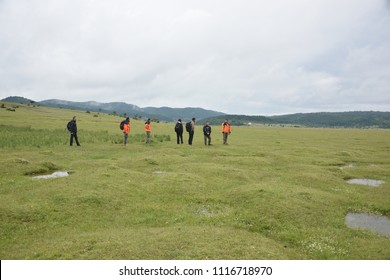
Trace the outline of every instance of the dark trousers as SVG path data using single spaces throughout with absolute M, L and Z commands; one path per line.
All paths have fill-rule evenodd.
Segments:
M 189 131 L 189 135 L 188 144 L 191 145 L 192 145 L 193 137 L 194 137 L 194 133 L 192 130 L 190 133 Z
M 211 135 L 204 135 L 204 144 L 207 145 L 211 145 Z
M 177 135 L 177 144 L 181 144 L 179 143 L 183 144 L 183 132 L 178 132 L 176 133 Z
M 128 134 L 126 133 L 124 133 L 124 145 L 128 144 L 127 143 L 128 138 Z
M 73 139 L 75 139 L 77 146 L 80 146 L 80 144 L 78 140 L 77 133 L 71 133 L 70 138 L 70 146 L 74 145 L 73 144 Z
M 225 133 L 224 131 L 223 136 L 223 144 L 227 144 L 227 141 L 229 133 Z

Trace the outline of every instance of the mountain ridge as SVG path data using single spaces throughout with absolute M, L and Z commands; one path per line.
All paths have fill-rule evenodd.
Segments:
M 180 118 L 184 120 L 189 120 L 193 117 L 200 119 L 213 117 L 221 115 L 225 115 L 225 113 L 196 107 L 174 108 L 163 106 L 165 107 L 146 107 L 142 108 L 136 105 L 123 102 L 114 102 L 104 103 L 93 101 L 77 102 L 58 99 L 48 99 L 37 102 L 23 97 L 15 96 L 11 96 L 0 100 L 4 101 L 17 103 L 41 105 L 50 107 L 89 111 L 109 113 L 123 116 L 125 115 L 131 117 L 156 119 L 162 121 L 172 122 Z
M 348 112 L 328 112 L 306 113 L 300 113 L 276 116 L 268 116 L 270 117 L 260 116 L 234 115 L 227 115 L 215 117 L 210 119 L 210 123 L 215 125 L 220 124 L 226 119 L 228 119 L 235 125 L 250 125 L 254 124 L 269 125 L 276 125 L 297 126 L 317 128 L 375 128 L 390 129 L 390 112 L 370 111 L 352 111 Z
M 270 116 L 261 116 L 239 115 L 228 114 L 196 107 L 175 108 L 169 107 L 140 107 L 136 105 L 123 102 L 118 102 L 102 103 L 94 101 L 78 102 L 55 99 L 49 99 L 38 102 L 22 97 L 13 96 L 0 100 L 3 101 L 26 104 L 42 105 L 52 107 L 99 112 L 121 115 L 125 114 L 130 117 L 155 119 L 160 121 L 173 122 L 180 118 L 184 121 L 190 120 L 192 117 L 196 117 L 199 123 L 206 120 L 215 125 L 220 125 L 225 119 L 229 119 L 233 125 L 249 125 L 253 124 L 270 125 L 284 125 L 293 126 L 316 127 L 351 128 L 379 128 L 390 129 L 390 112 L 372 111 L 327 112 L 305 113 L 300 113 Z

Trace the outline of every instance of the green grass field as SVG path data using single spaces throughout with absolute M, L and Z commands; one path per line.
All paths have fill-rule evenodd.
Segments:
M 230 145 L 223 145 L 220 127 L 213 126 L 212 146 L 204 146 L 200 125 L 196 128 L 193 146 L 177 145 L 173 124 L 152 123 L 153 143 L 145 146 L 143 135 L 143 122 L 132 120 L 130 144 L 124 148 L 119 123 L 122 118 L 109 115 L 5 103 L 5 108 L 0 108 L 0 164 L 0 259 L 237 259 L 390 259 L 390 238 L 367 230 L 349 229 L 345 224 L 345 216 L 348 212 L 380 214 L 390 218 L 390 130 L 322 129 L 255 127 L 234 127 L 229 139 Z M 73 115 L 77 115 L 81 147 L 69 147 L 69 134 L 64 128 Z M 380 188 L 346 184 L 346 178 L 368 178 L 386 181 Z M 69 177 L 37 181 L 31 175 L 51 172 L 57 170 L 73 171 Z M 13 107 L 15 111 L 6 110 Z

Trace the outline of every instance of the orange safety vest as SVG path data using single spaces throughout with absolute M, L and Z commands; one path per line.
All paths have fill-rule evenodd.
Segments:
M 127 134 L 131 133 L 130 132 L 130 124 L 125 123 L 123 128 L 123 132 Z
M 225 121 L 222 125 L 222 132 L 225 133 L 231 133 L 231 128 L 229 123 L 225 123 Z
M 151 125 L 149 124 L 145 124 L 145 131 L 147 132 L 151 132 Z

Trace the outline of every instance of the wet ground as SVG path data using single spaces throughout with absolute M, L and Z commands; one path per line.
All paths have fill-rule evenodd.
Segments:
M 369 186 L 373 187 L 377 187 L 383 184 L 385 182 L 382 180 L 364 179 L 351 179 L 346 182 L 349 184 L 356 184 Z
M 45 175 L 34 176 L 33 179 L 51 179 L 64 177 L 69 176 L 69 172 L 67 171 L 57 171 L 51 174 Z
M 363 213 L 348 213 L 345 218 L 345 222 L 348 227 L 356 229 L 363 229 L 370 230 L 382 235 L 390 236 L 390 219 L 384 216 L 374 215 Z

